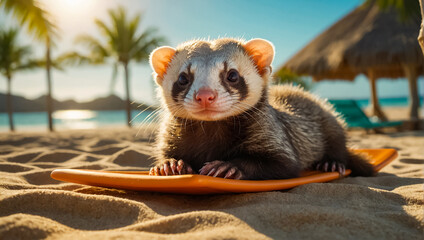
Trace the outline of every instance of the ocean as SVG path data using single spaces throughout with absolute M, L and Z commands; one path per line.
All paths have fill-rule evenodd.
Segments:
M 406 97 L 400 97 L 396 98 L 383 98 L 379 99 L 379 102 L 382 107 L 404 107 L 408 106 L 409 102 L 408 98 Z M 358 99 L 357 101 L 359 105 L 363 108 L 369 106 L 370 104 L 370 100 L 368 99 Z M 423 97 L 420 97 L 420 102 L 422 107 L 424 100 L 423 102 Z
M 61 110 L 53 113 L 53 121 L 55 129 L 56 130 L 87 129 L 105 128 L 122 127 L 126 126 L 126 113 L 124 110 L 102 111 L 80 110 Z M 38 131 L 46 130 L 48 127 L 48 120 L 46 112 L 18 112 L 13 114 L 15 127 L 17 131 Z M 137 111 L 132 111 L 132 122 L 133 126 L 138 126 L 141 124 L 147 124 L 156 120 L 155 115 L 156 114 L 148 110 L 143 112 Z M 0 113 L 0 132 L 5 132 L 9 130 L 9 122 L 7 113 Z
M 126 126 L 126 115 L 124 110 L 106 111 L 74 110 L 60 110 L 62 111 L 57 111 L 53 114 L 55 130 L 86 129 L 105 128 L 122 127 Z M 14 114 L 14 120 L 16 131 L 40 131 L 47 129 L 47 114 L 44 112 L 19 112 Z M 132 111 L 133 126 L 138 126 L 141 124 L 147 124 L 158 119 L 156 118 L 153 112 L 148 110 L 144 112 L 136 111 Z M 408 97 L 402 98 L 383 98 L 379 100 L 382 107 L 397 107 L 408 106 Z M 7 113 L 0 113 L 0 132 L 7 132 L 9 129 L 9 125 Z M 361 107 L 366 107 L 370 104 L 368 99 L 357 99 L 358 102 Z M 423 98 L 421 98 L 421 107 L 423 103 Z

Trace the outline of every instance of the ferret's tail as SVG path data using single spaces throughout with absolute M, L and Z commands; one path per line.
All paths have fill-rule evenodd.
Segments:
M 374 176 L 376 173 L 373 166 L 368 159 L 367 155 L 355 152 L 351 150 L 349 150 L 349 160 L 347 166 L 347 168 L 352 170 L 351 176 L 363 176 L 367 177 L 370 176 Z

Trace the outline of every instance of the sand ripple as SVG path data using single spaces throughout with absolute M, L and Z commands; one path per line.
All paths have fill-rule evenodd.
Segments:
M 61 182 L 50 178 L 50 172 L 57 168 L 70 168 L 120 170 L 146 170 L 152 163 L 151 155 L 152 149 L 148 134 L 136 137 L 137 130 L 132 131 L 120 129 L 107 131 L 72 131 L 49 134 L 45 133 L 0 134 L 0 239 L 111 239 L 115 238 L 136 239 L 323 239 L 423 239 L 423 200 L 424 132 L 405 133 L 382 135 L 367 135 L 355 132 L 349 133 L 353 147 L 368 148 L 380 148 L 386 146 L 395 146 L 401 156 L 375 177 L 367 178 L 347 178 L 327 183 L 317 183 L 300 186 L 290 190 L 259 193 L 233 194 L 202 196 L 178 195 L 116 190 Z

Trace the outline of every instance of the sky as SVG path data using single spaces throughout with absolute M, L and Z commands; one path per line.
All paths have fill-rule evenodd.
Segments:
M 241 37 L 245 39 L 264 38 L 274 43 L 276 52 L 272 68 L 276 69 L 318 35 L 338 20 L 361 4 L 363 0 L 301 0 L 265 0 L 259 1 L 245 0 L 83 0 L 40 0 L 49 11 L 58 24 L 60 38 L 56 40 L 56 48 L 52 49 L 54 57 L 64 52 L 74 50 L 85 51 L 74 43 L 76 36 L 83 34 L 89 34 L 101 40 L 101 36 L 93 21 L 97 18 L 108 22 L 107 10 L 116 8 L 121 5 L 127 9 L 130 16 L 141 12 L 143 17 L 140 32 L 149 27 L 158 28 L 158 34 L 167 38 L 167 45 L 175 47 L 182 42 L 192 39 L 200 38 Z M 112 72 L 112 65 L 102 66 L 82 66 L 68 67 L 62 72 L 55 69 L 52 74 L 53 84 L 53 97 L 60 100 L 74 99 L 78 101 L 86 101 L 109 95 Z M 338 81 L 325 81 L 315 84 L 312 91 L 325 98 L 367 98 L 371 95 L 368 80 L 363 76 L 358 76 L 354 82 Z M 148 63 L 132 63 L 130 67 L 131 95 L 133 100 L 152 104 L 157 102 L 154 91 L 155 86 L 151 77 L 151 70 Z M 40 69 L 16 74 L 13 79 L 12 93 L 34 99 L 47 92 L 45 71 Z M 408 81 L 380 79 L 377 83 L 379 97 L 402 97 L 408 95 Z M 20 37 L 22 44 L 32 44 L 35 55 L 43 56 L 44 46 L 36 41 L 22 29 Z M 124 92 L 123 71 L 120 71 L 114 93 L 123 98 Z M 8 26 L 17 25 L 13 18 L 5 15 L 1 11 L 0 22 Z M 7 82 L 0 79 L 0 92 L 5 92 Z M 424 93 L 424 82 L 421 78 L 419 82 L 420 96 Z

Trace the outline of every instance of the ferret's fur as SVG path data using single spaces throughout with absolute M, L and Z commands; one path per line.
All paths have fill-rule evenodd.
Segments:
M 347 149 L 344 123 L 329 103 L 297 87 L 288 85 L 268 87 L 274 50 L 272 44 L 265 40 L 257 39 L 246 42 L 234 39 L 219 39 L 212 41 L 204 41 L 198 40 L 185 43 L 175 49 L 168 47 L 159 48 L 151 54 L 151 63 L 159 89 L 165 113 L 162 120 L 162 126 L 157 137 L 156 167 L 152 168 L 151 173 L 158 175 L 168 175 L 186 173 L 194 173 L 240 179 L 280 179 L 297 177 L 302 170 L 313 169 L 344 172 L 345 167 L 352 170 L 353 175 L 370 176 L 374 174 L 372 166 L 362 157 Z M 200 105 L 195 99 L 201 88 L 213 91 L 213 102 L 209 105 Z M 237 71 L 239 75 L 238 82 L 228 82 L 230 71 Z M 180 84 L 179 77 L 183 71 L 189 83 L 185 85 Z M 204 113 L 199 110 L 213 109 Z

